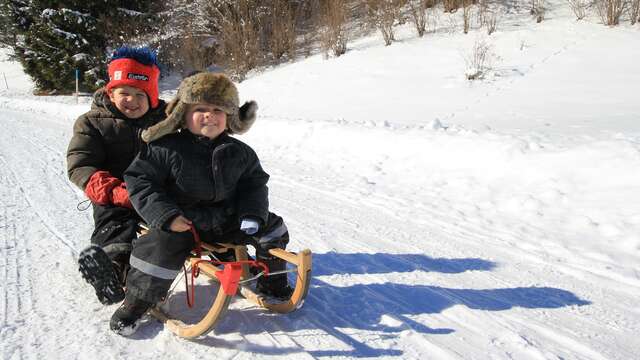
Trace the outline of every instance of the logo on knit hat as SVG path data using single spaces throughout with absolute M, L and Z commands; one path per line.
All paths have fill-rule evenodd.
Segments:
M 128 72 L 127 78 L 130 79 L 142 81 L 149 81 L 149 77 L 143 74 L 129 73 Z
M 122 71 L 115 71 L 113 75 L 113 79 L 111 80 L 121 80 L 122 78 Z

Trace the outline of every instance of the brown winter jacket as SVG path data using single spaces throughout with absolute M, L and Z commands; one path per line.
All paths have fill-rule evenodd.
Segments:
M 108 171 L 112 176 L 122 179 L 123 173 L 138 153 L 143 145 L 141 138 L 141 131 L 166 117 L 165 112 L 166 103 L 161 100 L 157 108 L 149 110 L 141 119 L 129 119 L 119 111 L 110 101 L 104 89 L 99 89 L 94 95 L 91 110 L 79 117 L 76 121 L 73 128 L 73 136 L 69 144 L 67 152 L 67 168 L 69 179 L 83 191 L 90 177 L 98 170 Z

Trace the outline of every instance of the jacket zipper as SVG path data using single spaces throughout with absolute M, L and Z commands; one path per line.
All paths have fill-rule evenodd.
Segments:
M 219 146 L 214 149 L 212 153 L 212 168 L 214 187 L 214 201 L 222 197 L 222 186 L 219 175 L 219 169 L 218 165 L 216 161 L 216 154 L 221 150 L 232 145 L 231 143 L 227 143 Z
M 141 136 L 141 128 L 136 128 L 135 134 L 134 137 L 134 158 L 137 157 L 138 154 L 141 147 L 140 148 Z

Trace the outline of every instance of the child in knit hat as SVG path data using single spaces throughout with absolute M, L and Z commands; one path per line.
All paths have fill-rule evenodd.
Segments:
M 176 97 L 168 106 L 166 119 L 143 132 L 143 138 L 148 144 L 127 170 L 124 176 L 133 206 L 151 228 L 149 232 L 136 240 L 130 260 L 131 269 L 127 278 L 125 302 L 113 314 L 110 325 L 112 330 L 122 335 L 128 335 L 134 332 L 143 314 L 164 297 L 195 244 L 190 228 L 194 227 L 202 241 L 210 243 L 230 243 L 252 245 L 256 248 L 256 259 L 266 263 L 270 272 L 284 270 L 287 262 L 269 255 L 268 249 L 285 247 L 289 239 L 288 231 L 281 217 L 269 211 L 267 182 L 270 176 L 263 170 L 254 149 L 230 135 L 247 132 L 253 123 L 257 106 L 254 102 L 247 102 L 240 108 L 236 86 L 225 75 L 218 73 L 199 73 L 183 80 Z M 284 299 L 290 297 L 292 292 L 285 273 L 259 278 L 256 291 L 264 295 Z
M 123 284 L 128 266 L 132 240 L 136 238 L 137 224 L 142 220 L 131 206 L 123 179 L 123 173 L 143 146 L 141 132 L 165 118 L 165 103 L 158 98 L 158 83 L 160 72 L 155 53 L 148 48 L 121 47 L 115 51 L 108 65 L 109 83 L 94 93 L 91 109 L 76 120 L 67 153 L 67 166 L 69 179 L 82 190 L 92 202 L 95 227 L 91 239 L 91 245 L 80 253 L 79 260 L 80 270 L 85 280 L 94 287 L 98 300 L 104 304 L 111 304 L 122 301 L 124 297 Z

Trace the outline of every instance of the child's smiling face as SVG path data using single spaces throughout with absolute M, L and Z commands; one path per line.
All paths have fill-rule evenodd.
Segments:
M 145 115 L 149 109 L 149 101 L 147 95 L 143 90 L 130 86 L 120 86 L 110 89 L 107 93 L 110 100 L 120 112 L 130 119 L 137 119 Z
M 199 104 L 190 104 L 188 110 L 185 115 L 185 120 L 188 130 L 195 135 L 204 136 L 210 139 L 214 139 L 226 130 L 227 126 L 227 115 L 219 106 L 203 103 Z

